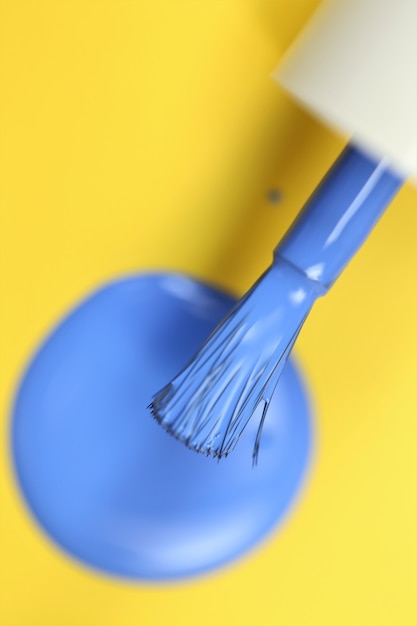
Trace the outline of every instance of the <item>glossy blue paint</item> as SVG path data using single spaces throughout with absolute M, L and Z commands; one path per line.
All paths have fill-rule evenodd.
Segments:
M 220 458 L 229 454 L 234 448 L 241 434 L 255 411 L 269 404 L 297 334 L 321 287 L 286 263 L 281 261 L 269 269 L 246 296 L 230 312 L 221 325 L 200 349 L 197 356 L 156 396 L 151 407 L 155 416 L 167 431 L 191 448 Z M 257 443 L 253 449 L 255 461 L 258 456 Z
M 289 353 L 316 298 L 324 294 L 363 242 L 401 185 L 401 180 L 383 161 L 377 162 L 352 146 L 348 146 L 309 200 L 296 221 L 275 251 L 273 264 L 234 308 L 202 346 L 183 370 L 154 395 L 151 407 L 153 415 L 166 430 L 189 447 L 218 457 L 227 456 L 235 447 L 246 426 L 263 405 L 265 414 Z M 256 460 L 262 427 L 261 417 L 254 454 Z
M 190 576 L 229 562 L 257 544 L 280 523 L 301 485 L 311 453 L 312 430 L 307 399 L 299 376 L 291 361 L 287 364 L 265 420 L 259 465 L 252 469 L 251 455 L 256 435 L 256 420 L 250 423 L 240 441 L 240 453 L 220 463 L 191 451 L 164 432 L 150 416 L 147 406 L 151 393 L 185 364 L 201 343 L 235 302 L 231 297 L 188 278 L 167 274 L 136 276 L 110 284 L 80 304 L 51 334 L 33 359 L 19 387 L 13 412 L 12 445 L 15 468 L 21 490 L 32 514 L 54 542 L 74 558 L 102 572 L 131 579 L 160 581 Z
M 313 280 L 328 288 L 335 280 L 366 239 L 378 220 L 382 215 L 402 184 L 402 179 L 391 169 L 386 161 L 376 161 L 350 144 L 344 151 L 308 201 L 291 228 L 275 250 L 275 258 L 287 260 Z

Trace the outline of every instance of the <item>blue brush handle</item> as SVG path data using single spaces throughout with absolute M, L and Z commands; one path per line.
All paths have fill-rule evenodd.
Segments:
M 309 278 L 318 282 L 326 289 L 330 287 L 365 240 L 384 211 L 402 184 L 401 178 L 392 171 L 384 161 L 375 161 L 352 145 L 348 145 L 311 197 L 286 235 L 274 252 L 274 258 L 286 260 L 306 274 Z

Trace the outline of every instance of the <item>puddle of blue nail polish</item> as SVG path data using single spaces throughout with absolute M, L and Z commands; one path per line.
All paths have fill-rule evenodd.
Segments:
M 45 341 L 31 362 L 19 386 L 12 417 L 11 438 L 14 465 L 20 489 L 33 516 L 54 542 L 82 563 L 109 574 L 144 581 L 164 581 L 187 577 L 216 568 L 247 552 L 276 527 L 294 499 L 306 473 L 312 445 L 312 427 L 307 396 L 295 366 L 290 359 L 273 398 L 265 422 L 257 466 L 252 468 L 252 453 L 259 419 L 251 420 L 232 455 L 220 462 L 188 450 L 154 422 L 147 407 L 153 394 L 187 362 L 234 303 L 234 298 L 189 278 L 168 274 L 143 274 L 106 285 L 74 309 Z

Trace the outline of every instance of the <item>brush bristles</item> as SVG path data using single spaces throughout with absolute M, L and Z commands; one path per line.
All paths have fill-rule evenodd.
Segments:
M 153 398 L 150 408 L 154 417 L 168 432 L 194 450 L 220 458 L 229 454 L 235 446 L 246 425 L 261 401 L 265 403 L 262 419 L 254 447 L 254 459 L 256 460 L 259 448 L 260 432 L 270 399 L 284 367 L 285 362 L 312 303 L 311 298 L 300 298 L 295 307 L 285 284 L 283 289 L 277 281 L 282 273 L 272 266 L 220 324 L 185 368 Z M 291 309 L 291 321 L 289 325 L 287 309 Z M 297 283 L 301 282 L 297 271 Z

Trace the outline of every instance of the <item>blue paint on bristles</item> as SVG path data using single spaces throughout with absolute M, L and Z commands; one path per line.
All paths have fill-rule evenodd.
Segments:
M 171 434 L 192 449 L 220 458 L 230 453 L 259 404 L 264 404 L 253 454 L 256 463 L 262 427 L 269 403 L 294 343 L 315 300 L 326 292 L 364 241 L 398 190 L 402 182 L 385 161 L 376 161 L 350 144 L 343 152 L 307 203 L 290 229 L 275 251 L 272 265 L 237 304 L 209 337 L 186 367 L 154 397 L 150 406 L 153 416 Z

